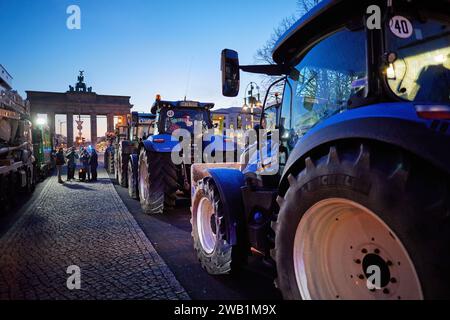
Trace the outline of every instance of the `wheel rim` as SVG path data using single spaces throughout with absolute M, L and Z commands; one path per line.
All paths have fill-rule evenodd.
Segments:
M 148 174 L 148 170 L 147 166 L 146 161 L 141 160 L 139 163 L 139 194 L 142 201 L 146 201 L 147 197 L 147 187 L 149 179 Z
M 215 231 L 212 226 L 215 220 L 215 211 L 212 202 L 208 198 L 204 197 L 200 200 L 197 211 L 197 225 L 199 237 L 200 242 L 203 249 L 208 255 L 214 252 L 216 241 L 216 236 Z
M 356 300 L 419 300 L 423 299 L 422 289 L 414 266 L 405 248 L 399 239 L 389 227 L 376 215 L 366 207 L 346 199 L 327 199 L 316 204 L 307 211 L 298 226 L 295 237 L 293 249 L 293 258 L 296 281 L 302 298 L 310 300 L 331 300 L 335 299 Z M 376 274 L 377 283 L 373 282 Z

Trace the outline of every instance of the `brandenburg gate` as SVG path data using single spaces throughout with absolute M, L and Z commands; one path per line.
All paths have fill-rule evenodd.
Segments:
M 127 116 L 131 111 L 130 96 L 99 95 L 92 91 L 92 87 L 88 88 L 84 82 L 84 72 L 80 70 L 80 74 L 78 77 L 78 81 L 75 87 L 69 85 L 69 91 L 64 93 L 52 92 L 26 91 L 27 95 L 27 100 L 30 102 L 31 116 L 34 122 L 38 114 L 47 114 L 47 119 L 51 132 L 55 135 L 55 114 L 67 115 L 67 142 L 70 147 L 74 142 L 74 116 L 83 115 L 90 115 L 91 141 L 96 144 L 97 138 L 97 116 L 107 116 L 107 132 L 114 132 L 114 116 Z

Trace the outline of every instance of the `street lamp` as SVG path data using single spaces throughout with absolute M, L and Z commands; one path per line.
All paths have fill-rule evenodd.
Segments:
M 37 125 L 43 126 L 44 125 L 48 122 L 47 121 L 46 119 L 42 117 L 38 117 L 36 121 Z
M 245 97 L 244 98 L 244 104 L 242 108 L 244 113 L 248 113 L 249 108 L 250 109 L 251 119 L 251 126 L 253 129 L 254 125 L 254 108 L 260 108 L 262 107 L 262 103 L 260 99 L 260 89 L 258 85 L 254 82 L 250 82 L 247 86 L 246 91 L 247 96 Z

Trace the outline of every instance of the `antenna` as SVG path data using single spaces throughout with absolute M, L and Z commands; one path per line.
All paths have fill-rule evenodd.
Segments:
M 191 57 L 188 70 L 188 74 L 186 87 L 184 101 L 188 100 L 187 99 L 187 97 L 189 89 L 191 77 L 191 73 L 193 58 L 193 56 L 191 56 Z

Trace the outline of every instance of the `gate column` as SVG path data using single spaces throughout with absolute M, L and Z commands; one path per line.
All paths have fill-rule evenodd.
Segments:
M 97 114 L 93 113 L 92 112 L 90 116 L 91 126 L 91 142 L 94 148 L 96 148 L 95 147 L 97 143 Z
M 67 141 L 68 147 L 72 147 L 74 144 L 74 133 L 73 128 L 74 130 L 73 123 L 73 113 L 67 113 Z

